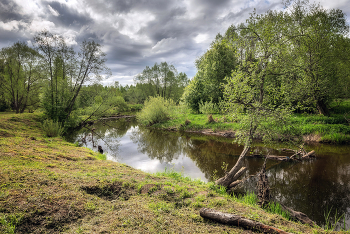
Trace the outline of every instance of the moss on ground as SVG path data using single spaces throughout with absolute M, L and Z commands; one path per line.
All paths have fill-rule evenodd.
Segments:
M 236 198 L 221 194 L 210 185 L 199 181 L 194 181 L 171 174 L 165 174 L 151 175 L 116 162 L 101 160 L 98 154 L 86 148 L 77 147 L 73 144 L 65 142 L 62 138 L 47 138 L 40 127 L 40 116 L 36 114 L 0 114 L 0 233 L 210 233 L 247 233 L 247 231 L 237 227 L 226 226 L 203 219 L 199 215 L 199 208 L 204 207 L 209 207 L 225 212 L 231 212 L 294 233 L 321 233 L 322 229 L 314 228 L 288 221 L 280 216 L 266 212 L 255 205 L 248 205 L 241 202 Z

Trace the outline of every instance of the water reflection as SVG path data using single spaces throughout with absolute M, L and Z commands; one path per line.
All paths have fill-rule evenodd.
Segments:
M 178 171 L 182 171 L 187 176 L 194 178 L 199 178 L 205 181 L 210 181 L 214 179 L 214 171 L 218 171 L 215 176 L 220 177 L 224 175 L 222 166 L 224 161 L 230 169 L 236 162 L 243 147 L 236 144 L 232 144 L 231 140 L 214 138 L 200 135 L 151 130 L 146 128 L 138 127 L 134 119 L 120 119 L 108 121 L 102 121 L 89 128 L 85 128 L 71 134 L 68 139 L 73 142 L 77 141 L 83 145 L 96 150 L 93 146 L 102 145 L 108 159 L 125 163 L 135 168 L 154 173 L 171 167 Z M 267 169 L 273 197 L 278 201 L 294 209 L 305 213 L 320 225 L 324 224 L 325 219 L 324 212 L 331 209 L 330 217 L 334 217 L 336 211 L 340 214 L 346 214 L 347 227 L 350 228 L 350 146 L 311 145 L 309 149 L 314 149 L 318 155 L 317 160 L 303 162 L 299 163 L 268 161 Z M 244 164 L 248 169 L 245 175 L 254 175 L 259 171 L 263 163 L 263 159 L 257 158 L 246 158 Z M 244 189 L 255 191 L 256 187 L 256 177 L 251 177 L 244 185 Z M 276 155 L 289 155 L 286 153 L 257 146 L 254 151 L 266 153 L 267 150 Z M 90 131 L 95 128 L 93 136 Z

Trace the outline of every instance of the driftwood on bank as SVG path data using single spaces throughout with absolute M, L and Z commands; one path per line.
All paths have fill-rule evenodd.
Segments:
M 242 166 L 244 159 L 244 158 L 250 150 L 250 146 L 245 146 L 235 165 L 225 176 L 221 178 L 214 182 L 218 185 L 220 185 L 228 188 L 230 184 L 239 178 L 239 176 L 236 176 L 237 173 L 242 170 Z
M 307 215 L 301 212 L 295 211 L 290 208 L 285 206 L 286 205 L 281 204 L 282 209 L 286 212 L 289 213 L 290 217 L 294 220 L 302 222 L 301 223 L 310 225 L 311 227 L 315 226 L 315 222 L 310 219 Z
M 277 228 L 260 223 L 243 217 L 241 216 L 228 213 L 225 213 L 211 209 L 207 208 L 201 208 L 200 211 L 200 216 L 226 225 L 231 225 L 239 227 L 244 227 L 242 228 L 268 233 L 277 233 L 286 234 L 288 233 L 284 231 Z

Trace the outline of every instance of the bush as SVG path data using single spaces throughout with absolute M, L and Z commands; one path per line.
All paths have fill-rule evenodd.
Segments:
M 61 135 L 62 135 L 63 131 L 63 126 L 62 128 L 59 122 L 54 122 L 53 120 L 47 119 L 43 122 L 42 127 L 42 128 L 48 137 L 55 137 Z
M 203 114 L 218 114 L 220 112 L 219 108 L 217 104 L 212 102 L 212 99 L 211 101 L 203 103 L 203 101 L 200 101 L 199 106 L 199 112 Z
M 151 125 L 159 122 L 164 121 L 169 118 L 173 111 L 173 107 L 175 106 L 174 102 L 171 99 L 167 100 L 159 96 L 157 97 L 150 97 L 146 100 L 144 104 L 144 108 L 137 114 L 137 118 L 140 123 L 146 125 Z

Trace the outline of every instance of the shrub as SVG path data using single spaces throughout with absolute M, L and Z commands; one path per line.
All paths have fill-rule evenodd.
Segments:
M 62 135 L 63 131 L 63 126 L 62 128 L 59 122 L 54 122 L 54 121 L 50 119 L 47 119 L 43 122 L 42 127 L 42 128 L 48 137 L 55 137 L 61 135 Z
M 212 102 L 212 99 L 211 101 L 203 103 L 203 101 L 200 101 L 199 105 L 199 109 L 200 113 L 205 114 L 216 114 L 220 112 L 219 107 L 217 104 Z
M 144 104 L 144 108 L 137 114 L 137 118 L 141 124 L 147 125 L 151 125 L 159 122 L 164 121 L 169 118 L 173 111 L 173 107 L 175 106 L 174 102 L 171 100 L 167 100 L 159 96 L 157 97 L 150 97 L 146 100 Z

